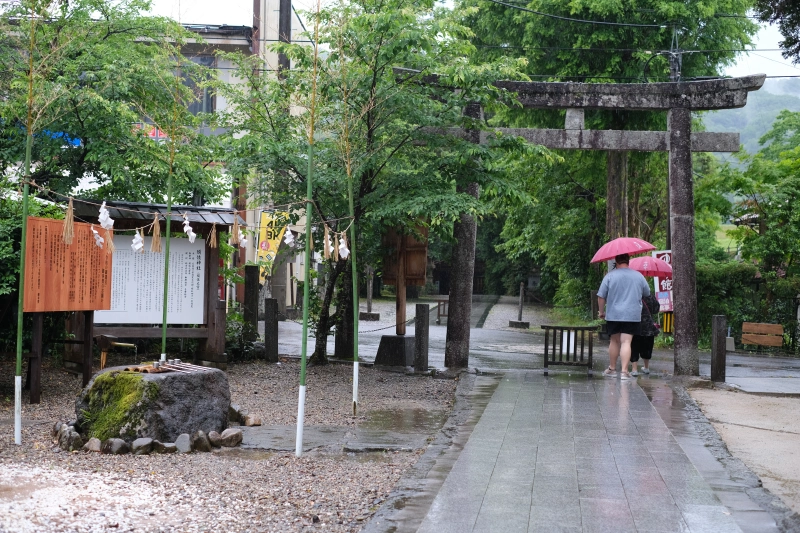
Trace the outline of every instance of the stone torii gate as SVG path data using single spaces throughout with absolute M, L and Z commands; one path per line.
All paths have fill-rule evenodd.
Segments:
M 495 133 L 518 136 L 551 149 L 576 149 L 618 151 L 669 151 L 669 199 L 674 285 L 674 350 L 676 375 L 699 375 L 694 224 L 694 206 L 691 152 L 734 152 L 739 150 L 739 133 L 691 132 L 691 112 L 744 107 L 748 92 L 758 90 L 766 80 L 763 74 L 738 78 L 683 82 L 636 84 L 600 84 L 502 81 L 494 83 L 497 87 L 516 95 L 519 104 L 526 108 L 567 109 L 565 130 L 494 128 Z M 668 115 L 668 131 L 584 130 L 584 109 L 650 111 L 666 111 Z M 454 134 L 476 142 L 486 142 L 491 132 L 480 132 L 478 141 L 475 131 L 449 130 Z M 468 317 L 472 301 L 455 302 L 451 291 L 451 311 L 458 305 L 467 305 L 466 312 Z M 470 105 L 465 114 L 480 118 L 480 109 Z M 469 247 L 469 242 L 459 242 L 456 248 Z M 474 249 L 474 236 L 471 245 Z

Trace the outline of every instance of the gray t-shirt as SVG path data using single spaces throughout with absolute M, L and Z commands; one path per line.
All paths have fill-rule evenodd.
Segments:
M 604 278 L 598 291 L 597 295 L 606 300 L 606 321 L 640 322 L 642 309 L 642 298 L 650 294 L 649 285 L 642 274 L 629 268 L 618 268 L 608 273 Z

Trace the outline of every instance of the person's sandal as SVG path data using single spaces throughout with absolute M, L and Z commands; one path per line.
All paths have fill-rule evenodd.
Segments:
M 640 374 L 640 372 L 638 371 L 631 371 L 630 374 L 632 376 L 639 376 Z
M 607 377 L 615 377 L 617 376 L 617 372 L 613 369 L 610 367 L 608 367 L 604 370 L 603 375 Z
M 621 380 L 630 380 L 634 379 L 631 373 L 623 372 L 620 377 Z

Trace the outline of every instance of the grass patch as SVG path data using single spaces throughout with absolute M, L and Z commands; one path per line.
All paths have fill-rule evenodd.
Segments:
M 737 249 L 737 241 L 726 233 L 736 228 L 736 226 L 732 224 L 723 224 L 718 227 L 715 234 L 717 243 L 724 249 L 733 253 L 735 253 Z
M 87 432 L 89 437 L 95 437 L 101 440 L 118 437 L 128 440 L 134 437 L 149 404 L 157 397 L 158 387 L 154 382 L 145 381 L 142 374 L 131 372 L 107 372 L 96 377 L 88 398 L 88 409 L 82 413 L 87 423 Z

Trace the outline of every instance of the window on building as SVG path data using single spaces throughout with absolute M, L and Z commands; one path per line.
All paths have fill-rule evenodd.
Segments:
M 184 84 L 191 88 L 196 98 L 188 107 L 189 111 L 194 115 L 201 113 L 212 113 L 215 109 L 215 98 L 211 89 L 207 87 L 203 88 L 199 87 L 194 81 L 184 75 Z M 189 56 L 186 58 L 194 63 L 210 69 L 215 68 L 215 57 L 208 55 L 199 55 L 195 56 Z

